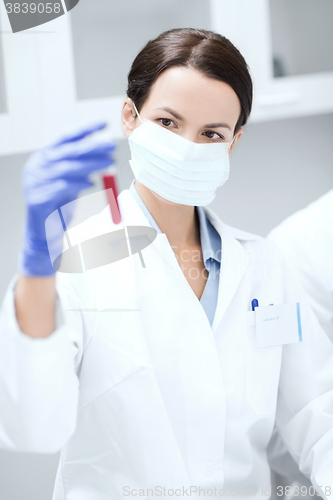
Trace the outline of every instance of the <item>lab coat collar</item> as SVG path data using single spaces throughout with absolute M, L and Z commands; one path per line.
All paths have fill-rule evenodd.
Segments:
M 258 237 L 249 233 L 233 228 L 223 223 L 217 215 L 208 207 L 204 207 L 205 214 L 220 235 L 222 242 L 222 256 L 219 283 L 218 299 L 215 316 L 212 327 L 213 332 L 215 332 L 221 320 L 232 300 L 240 284 L 248 266 L 249 261 L 249 257 L 242 243 L 244 241 L 256 240 Z

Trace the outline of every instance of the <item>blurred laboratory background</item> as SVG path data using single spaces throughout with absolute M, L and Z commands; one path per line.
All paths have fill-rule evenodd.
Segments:
M 80 0 L 79 4 L 69 13 L 47 24 L 13 35 L 2 3 L 0 10 L 0 233 L 0 302 L 4 295 L 10 279 L 16 272 L 19 249 L 21 245 L 25 210 L 21 182 L 22 169 L 30 154 L 75 124 L 100 119 L 106 119 L 109 125 L 105 134 L 117 143 L 118 186 L 120 191 L 129 187 L 133 177 L 128 161 L 130 156 L 127 142 L 122 136 L 119 116 L 126 89 L 126 79 L 132 60 L 147 41 L 166 29 L 191 26 L 216 30 L 228 37 L 242 52 L 249 65 L 255 86 L 254 113 L 232 155 L 230 180 L 219 191 L 211 206 L 225 223 L 264 236 L 289 215 L 302 208 L 333 188 L 333 0 Z M 51 498 L 59 454 L 50 456 L 17 454 L 0 450 L 0 498 L 8 500 L 47 500 Z M 95 187 L 81 195 L 102 189 L 100 178 L 94 175 Z

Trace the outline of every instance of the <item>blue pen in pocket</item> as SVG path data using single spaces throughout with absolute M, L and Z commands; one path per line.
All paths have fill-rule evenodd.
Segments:
M 257 299 L 253 299 L 251 303 L 252 305 L 252 311 L 255 311 L 255 308 L 259 306 L 258 300 Z

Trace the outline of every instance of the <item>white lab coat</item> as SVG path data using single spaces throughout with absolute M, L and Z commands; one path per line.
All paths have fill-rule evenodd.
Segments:
M 289 217 L 268 234 L 268 238 L 282 250 L 285 259 L 294 278 L 304 291 L 310 304 L 313 309 L 322 328 L 333 343 L 333 189 L 309 205 Z M 275 430 L 269 449 L 269 460 L 274 470 L 280 474 L 297 480 L 302 483 L 304 481 L 295 468 L 297 464 L 291 459 L 286 446 L 279 435 Z
M 297 212 L 283 222 L 269 234 L 268 238 L 276 244 L 281 249 L 293 275 L 306 293 L 309 300 L 323 329 L 333 343 L 333 189 L 305 208 Z
M 201 305 L 184 276 L 165 234 L 158 235 L 155 241 L 142 252 L 146 268 L 142 266 L 138 255 L 84 274 L 57 274 L 58 328 L 49 338 L 36 340 L 26 337 L 19 329 L 15 319 L 12 280 L 1 312 L 0 351 L 0 446 L 10 450 L 53 453 L 63 446 L 53 500 L 121 500 L 132 490 L 142 497 L 153 496 L 147 490 L 175 492 L 173 496 L 197 498 L 200 489 L 213 491 L 238 498 L 253 494 L 245 491 L 254 489 L 257 497 L 269 497 L 270 473 L 265 451 L 275 422 L 303 472 L 309 475 L 316 486 L 333 485 L 333 348 L 302 300 L 303 342 L 257 349 L 250 303 L 254 297 L 263 305 L 300 301 L 300 296 L 281 259 L 280 253 L 263 239 L 227 226 L 206 206 L 205 211 L 222 238 L 222 260 L 217 308 L 212 328 Z M 124 225 L 150 225 L 127 189 L 126 189 L 118 198 Z M 72 242 L 114 229 L 108 209 L 71 234 Z

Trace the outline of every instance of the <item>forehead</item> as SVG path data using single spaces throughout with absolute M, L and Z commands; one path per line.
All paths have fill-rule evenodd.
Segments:
M 173 67 L 163 72 L 158 78 L 152 87 L 148 98 L 143 107 L 148 111 L 161 107 L 168 107 L 173 109 L 185 118 L 191 119 L 195 116 L 201 121 L 209 123 L 223 119 L 228 119 L 235 124 L 238 120 L 241 110 L 240 102 L 234 90 L 226 83 L 206 76 L 202 73 L 193 69 L 181 67 Z

